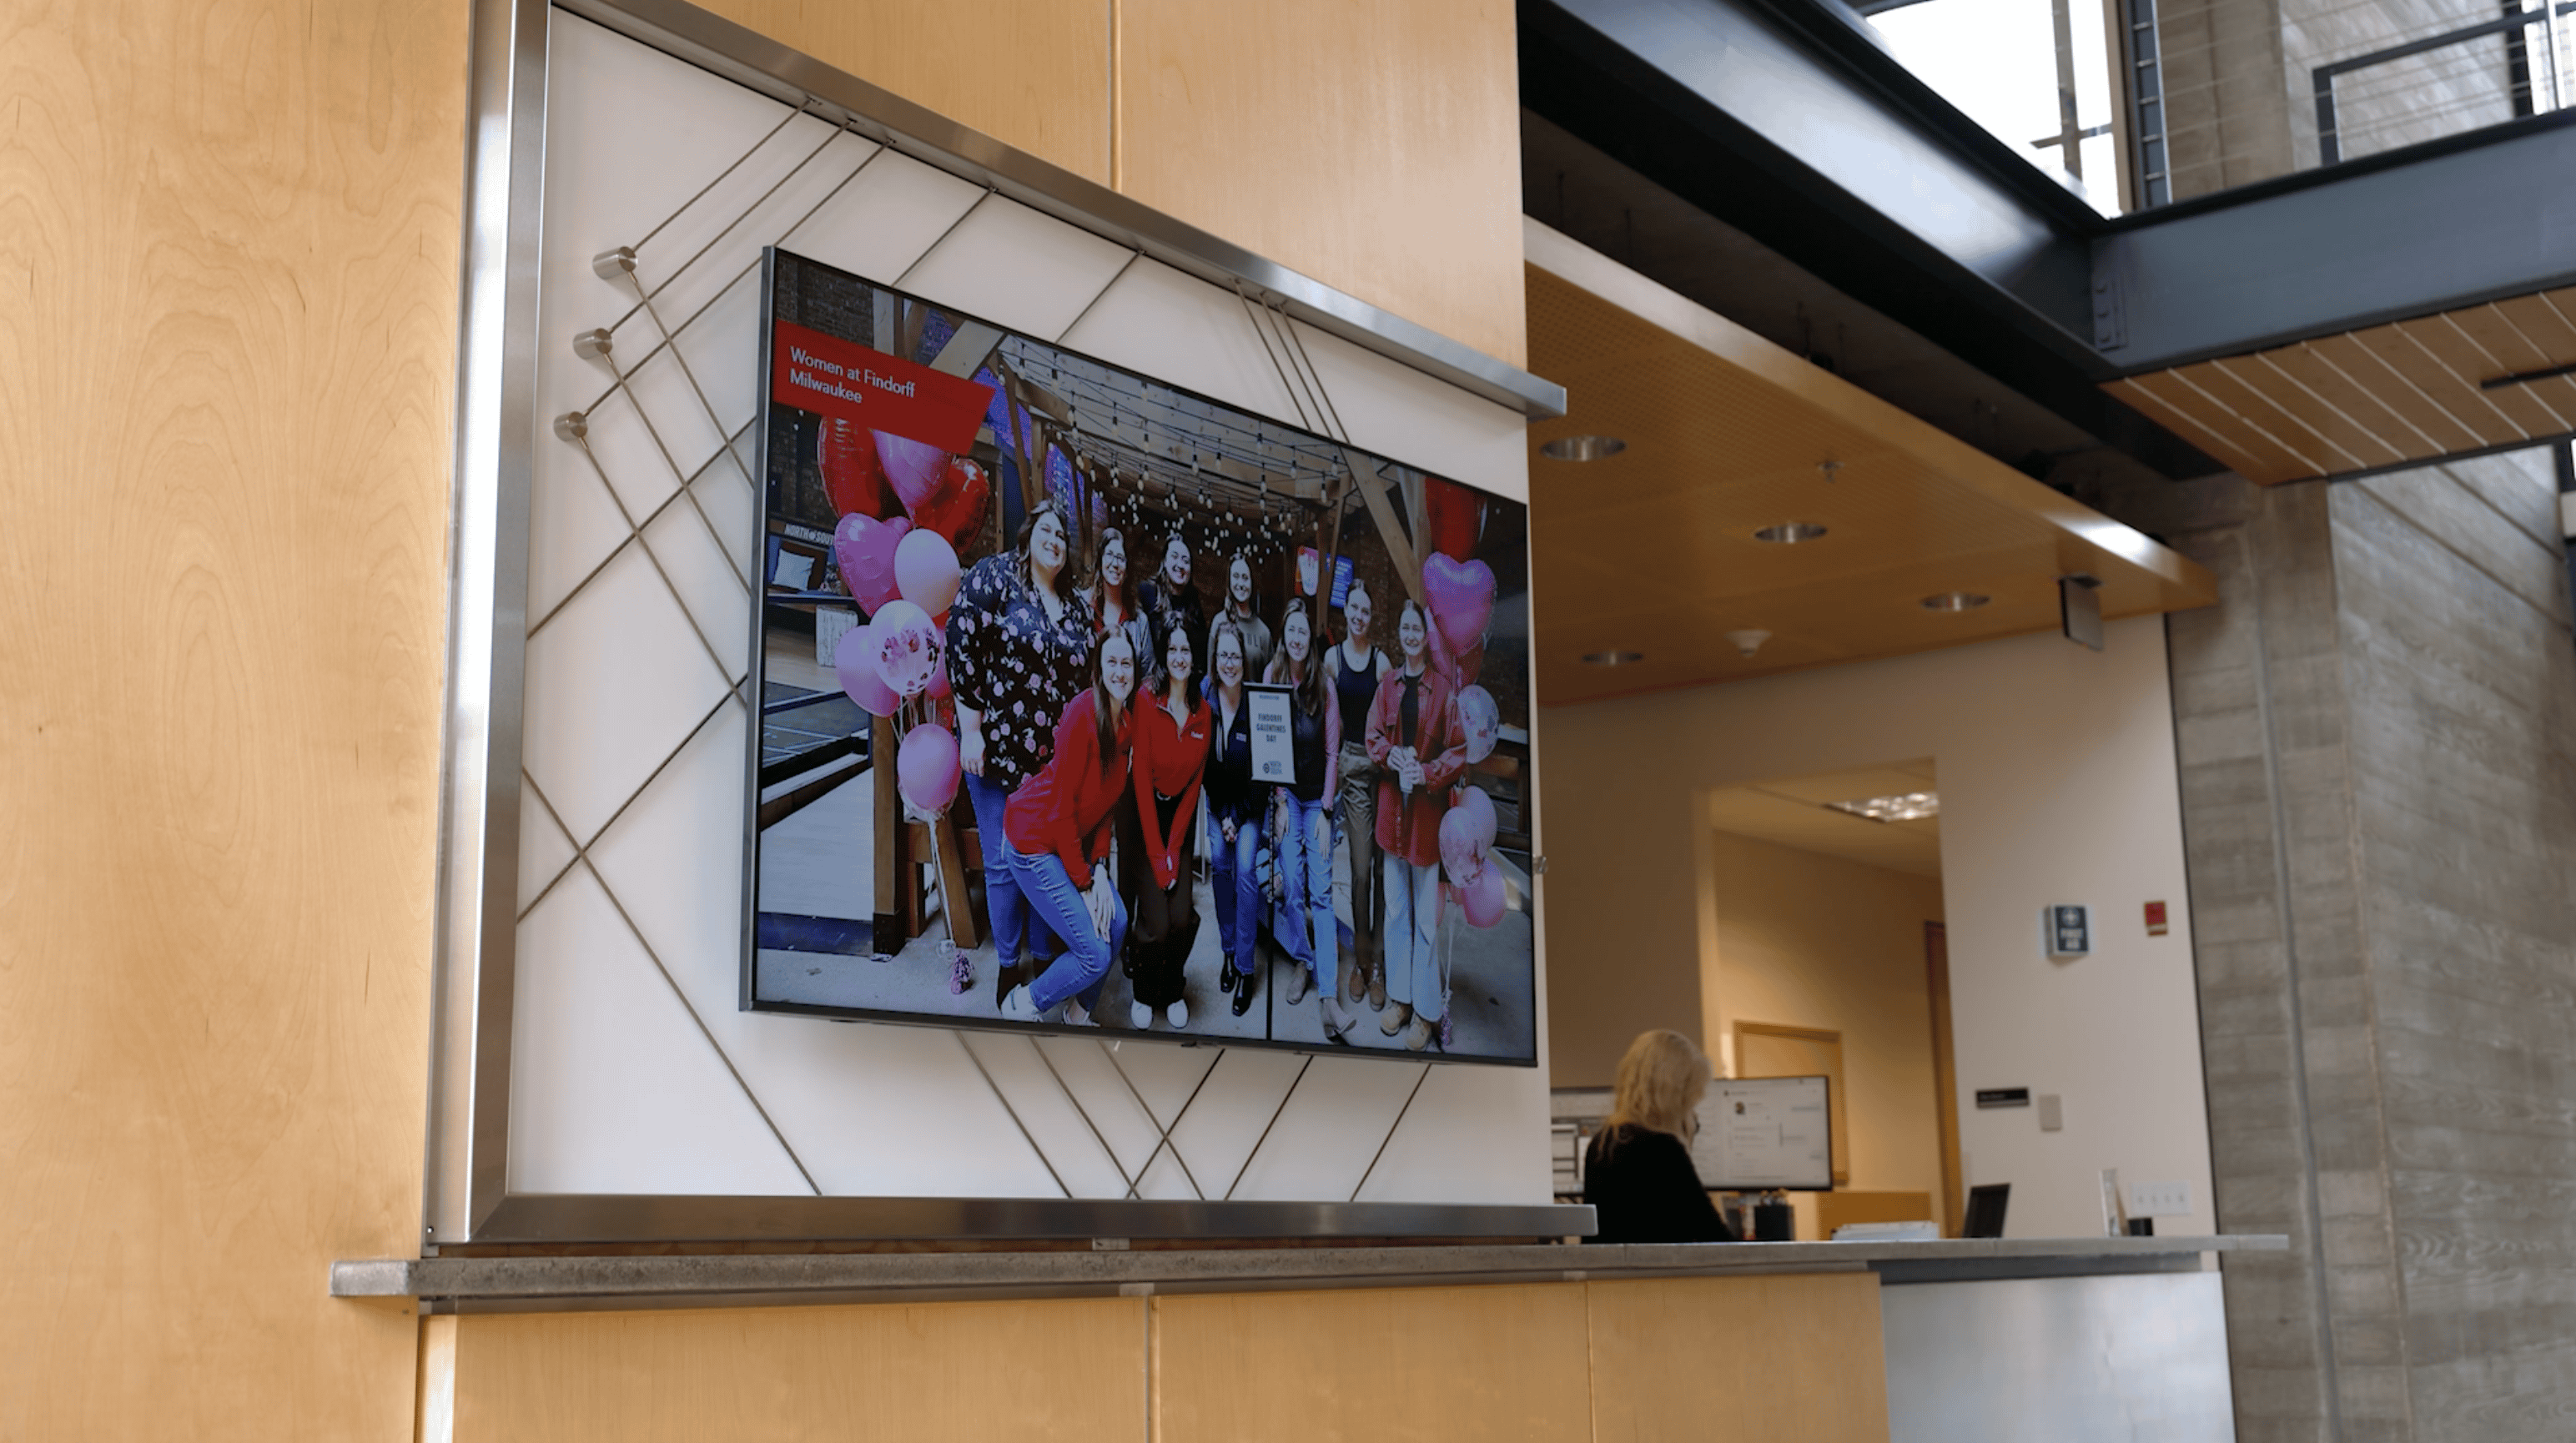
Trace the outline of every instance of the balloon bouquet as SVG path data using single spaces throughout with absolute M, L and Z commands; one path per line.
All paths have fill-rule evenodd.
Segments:
M 959 793 L 961 765 L 944 650 L 944 621 L 962 583 L 958 551 L 979 535 L 991 495 L 982 467 L 931 446 L 829 418 L 818 449 L 826 492 L 840 516 L 832 546 L 844 584 L 864 615 L 863 623 L 842 637 L 833 656 L 837 678 L 852 701 L 872 716 L 892 720 L 900 740 L 893 760 L 899 790 L 910 815 L 925 820 L 940 816 Z
M 1478 682 L 1496 598 L 1497 581 L 1488 563 L 1470 557 L 1481 525 L 1483 501 L 1464 487 L 1436 478 L 1426 478 L 1426 529 L 1431 546 L 1422 567 L 1423 597 L 1432 622 L 1427 639 L 1431 665 L 1453 686 L 1470 765 L 1484 761 L 1499 742 L 1499 704 Z M 1482 929 L 1497 925 L 1508 906 L 1502 870 L 1491 863 L 1498 818 L 1485 791 L 1462 780 L 1451 789 L 1451 803 L 1439 826 L 1438 838 L 1446 882 L 1442 889 L 1444 903 L 1454 899 L 1467 924 Z M 1440 1040 L 1444 1051 L 1454 1043 L 1454 1009 L 1443 1005 Z M 1451 948 L 1444 946 L 1444 1001 L 1450 990 Z

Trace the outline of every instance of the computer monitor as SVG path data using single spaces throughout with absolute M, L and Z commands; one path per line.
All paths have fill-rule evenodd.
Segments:
M 1961 1233 L 1963 1238 L 2001 1238 L 2004 1233 L 2004 1225 L 2010 1190 L 2010 1184 L 1990 1184 L 1972 1187 L 1969 1191 Z

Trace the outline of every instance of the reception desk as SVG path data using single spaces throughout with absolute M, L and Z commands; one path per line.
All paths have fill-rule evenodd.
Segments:
M 450 1257 L 336 1263 L 335 1296 L 423 1315 L 423 1415 L 453 1440 L 856 1436 L 1158 1439 L 1731 1437 L 1829 1440 L 2208 1439 L 2232 1436 L 2217 1257 L 2285 1246 L 2279 1237 L 2238 1237 L 1574 1247 L 1561 1244 L 1045 1251 Z

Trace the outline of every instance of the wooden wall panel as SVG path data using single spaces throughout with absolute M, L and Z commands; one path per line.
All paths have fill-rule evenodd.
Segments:
M 953 4 L 942 0 L 696 0 L 706 9 L 1102 185 L 1110 183 L 1110 69 L 1112 0 L 1019 0 L 1002 7 Z
M 1515 365 L 1525 363 L 1515 17 L 1503 0 L 1411 0 L 1398 6 L 1334 0 L 1297 5 L 1212 5 L 1200 0 L 1119 0 L 1122 15 L 1118 134 L 1120 187 L 1144 202 Z
M 1851 1274 L 1588 1283 L 1594 1436 L 1605 1439 L 1692 1438 L 1797 1439 L 1804 1443 L 1887 1443 L 1889 1428 L 1878 1282 L 1874 1274 Z
M 1155 1299 L 1156 1443 L 1309 1443 L 1318 1439 L 1449 1439 L 1590 1440 L 1592 1436 L 1584 1295 L 1579 1284 L 1184 1296 Z
M 0 1438 L 407 1438 L 412 1428 L 417 1326 L 408 1316 L 328 1300 L 323 1279 L 331 1258 L 410 1253 L 418 1243 L 466 53 L 466 7 L 420 3 L 137 0 L 11 6 L 0 48 L 0 655 L 0 1216 Z
M 454 1443 L 653 1443 L 657 1440 L 879 1438 L 921 1443 L 1036 1438 L 1133 1442 L 1146 1436 L 1146 1302 L 1137 1298 L 463 1318 L 457 1339 Z

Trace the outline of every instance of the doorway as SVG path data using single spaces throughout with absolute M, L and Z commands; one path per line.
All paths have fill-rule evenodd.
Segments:
M 1706 796 L 1709 920 L 1702 988 L 1705 1034 L 1717 1042 L 1719 1071 L 1737 1077 L 1822 1075 L 1829 1079 L 1834 1190 L 1793 1196 L 1800 1237 L 1821 1239 L 1845 1221 L 1932 1221 L 1954 1235 L 1959 1221 L 1955 1073 L 1951 1060 L 1936 771 L 1929 758 L 1724 788 Z

